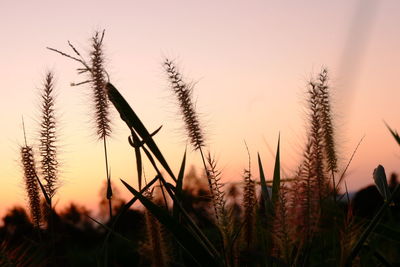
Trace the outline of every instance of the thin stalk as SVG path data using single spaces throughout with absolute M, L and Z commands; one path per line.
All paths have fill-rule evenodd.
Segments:
M 198 149 L 200 152 L 200 154 L 202 159 L 203 165 L 205 169 L 208 182 L 209 186 L 210 192 L 211 193 L 213 198 L 214 198 L 213 186 L 212 183 L 209 171 L 208 172 L 207 166 L 202 148 L 200 145 Z M 228 261 L 228 255 L 227 255 L 225 246 L 227 245 L 226 243 L 226 239 L 225 234 L 220 231 L 218 231 L 218 232 L 223 244 L 222 247 L 223 259 L 224 257 L 225 264 L 225 266 Z M 215 202 L 215 201 L 213 201 L 214 210 L 216 218 L 216 221 L 219 226 L 220 223 L 219 213 Z
M 334 202 L 336 205 L 336 198 L 337 192 L 335 178 L 334 170 L 331 170 L 332 175 L 333 189 L 333 194 Z
M 107 186 L 106 197 L 108 200 L 109 208 L 109 212 L 110 222 L 112 219 L 112 194 L 111 179 L 109 175 L 108 161 L 107 144 L 106 140 L 106 136 L 103 136 L 103 144 L 104 148 L 105 164 L 106 172 Z

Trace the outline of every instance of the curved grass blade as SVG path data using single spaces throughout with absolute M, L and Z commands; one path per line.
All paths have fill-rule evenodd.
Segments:
M 175 195 L 177 199 L 177 201 L 181 201 L 182 199 L 183 182 L 185 169 L 186 161 L 186 154 L 187 150 L 185 149 L 184 155 L 182 161 L 177 179 L 177 181 L 175 189 Z M 179 210 L 177 206 L 177 203 L 174 203 L 173 211 L 173 215 L 174 217 L 179 219 Z
M 51 199 L 46 191 L 46 190 L 40 180 L 38 176 L 36 174 L 36 178 L 38 182 L 42 192 L 45 198 L 46 202 L 49 206 L 50 208 L 51 206 Z
M 115 87 L 111 83 L 107 83 L 106 87 L 109 99 L 113 104 L 119 113 L 122 120 L 126 123 L 129 128 L 134 130 L 142 139 L 147 145 L 153 154 L 175 182 L 177 180 L 164 157 L 152 137 L 139 118 L 127 102 Z
M 384 122 L 386 126 L 394 138 L 398 144 L 399 146 L 400 144 L 400 137 L 397 131 L 390 128 L 388 124 L 385 122 Z
M 180 213 L 182 214 L 182 218 L 184 218 L 189 228 L 192 232 L 194 237 L 198 238 L 199 242 L 203 243 L 211 252 L 212 250 L 212 254 L 217 255 L 218 256 L 215 257 L 220 258 L 219 254 L 215 247 L 196 224 L 190 216 L 183 207 L 182 205 L 177 199 L 175 195 L 172 191 L 174 187 L 173 186 L 171 187 L 169 183 L 167 183 L 163 176 L 155 166 L 157 173 L 158 171 L 158 177 L 160 181 L 161 181 L 167 192 L 176 205 L 179 209 Z M 151 155 L 150 154 L 148 158 L 152 160 Z M 146 153 L 149 153 L 146 149 L 144 149 Z
M 222 265 L 216 256 L 211 253 L 207 247 L 196 238 L 193 235 L 185 226 L 181 224 L 169 215 L 167 211 L 161 208 L 146 198 L 125 182 L 121 180 L 122 182 L 134 196 L 136 196 L 146 208 L 147 210 L 151 212 L 154 217 L 162 224 L 173 234 L 177 241 L 192 257 L 200 266 L 222 266 Z
M 113 223 L 112 221 L 111 231 L 108 232 L 106 237 L 103 243 L 102 250 L 104 252 L 112 232 L 115 227 L 115 226 L 119 220 L 120 217 L 135 203 L 138 199 L 135 195 L 131 200 L 122 207 L 118 213 L 114 218 Z M 158 176 L 157 176 L 151 180 L 140 192 L 142 194 L 149 188 L 158 180 Z
M 136 134 L 132 129 L 131 132 L 131 136 L 128 137 L 128 141 L 130 145 L 134 148 L 135 152 L 136 164 L 138 178 L 138 182 L 139 190 L 141 190 L 142 186 L 142 161 L 140 149 L 140 146 L 138 146 L 135 144 L 139 141 Z

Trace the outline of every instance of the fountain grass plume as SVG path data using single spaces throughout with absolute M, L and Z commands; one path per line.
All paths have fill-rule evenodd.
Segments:
M 97 134 L 100 140 L 110 135 L 111 131 L 110 120 L 109 101 L 108 100 L 105 86 L 107 81 L 106 77 L 106 73 L 104 67 L 103 42 L 104 34 L 104 30 L 100 37 L 97 31 L 92 39 L 92 50 L 90 54 L 91 64 L 91 69 L 90 73 L 92 81 L 93 97 L 94 104 L 95 110 L 95 119 L 97 127 Z
M 291 257 L 292 237 L 290 221 L 292 214 L 289 213 L 288 204 L 288 187 L 284 184 L 280 184 L 279 196 L 276 203 L 272 227 L 273 247 L 272 253 L 279 258 L 283 258 L 286 264 L 291 265 L 290 259 Z
M 328 77 L 328 70 L 324 67 L 318 76 L 316 85 L 319 91 L 320 116 L 321 124 L 321 128 L 324 140 L 325 154 L 327 162 L 327 170 L 333 173 L 337 172 L 338 167 L 337 160 L 338 162 L 337 155 L 336 148 L 335 148 L 333 124 L 331 112 L 330 96 L 329 92 Z
M 25 186 L 29 201 L 29 208 L 33 223 L 35 227 L 39 228 L 41 223 L 41 218 L 42 218 L 38 183 L 33 151 L 32 147 L 25 144 L 25 145 L 21 147 L 20 151 L 21 155 L 21 160 L 23 168 Z
M 29 204 L 29 208 L 33 223 L 35 227 L 39 228 L 41 224 L 42 215 L 40 201 L 38 178 L 36 170 L 34 155 L 32 147 L 27 145 L 26 135 L 25 130 L 24 120 L 22 118 L 22 123 L 24 138 L 24 145 L 20 147 L 21 160 L 24 176 L 25 188 L 27 193 Z
M 310 124 L 309 135 L 310 133 L 311 151 L 312 169 L 310 170 L 312 174 L 315 178 L 317 182 L 317 190 L 314 194 L 318 194 L 320 201 L 326 196 L 326 180 L 324 160 L 323 150 L 324 146 L 323 140 L 321 136 L 322 132 L 321 117 L 321 110 L 319 102 L 319 97 L 318 86 L 314 83 L 310 81 L 308 90 L 309 98 L 309 105 L 310 113 L 309 118 Z
M 105 160 L 107 187 L 106 197 L 109 201 L 110 219 L 112 218 L 112 206 L 111 202 L 112 196 L 112 189 L 108 163 L 107 143 L 106 138 L 110 136 L 111 132 L 110 107 L 107 95 L 106 85 L 109 80 L 108 75 L 104 67 L 104 62 L 103 43 L 105 31 L 100 32 L 96 32 L 92 38 L 91 45 L 90 59 L 89 63 L 83 58 L 78 50 L 69 42 L 67 42 L 75 54 L 75 57 L 53 48 L 48 47 L 48 49 L 80 63 L 82 66 L 77 69 L 78 74 L 90 73 L 88 79 L 82 82 L 70 84 L 76 86 L 88 83 L 91 85 L 93 94 L 94 120 L 96 125 L 96 132 L 98 139 L 103 141 Z
M 298 181 L 294 184 L 293 193 L 297 196 L 291 199 L 293 200 L 292 207 L 294 207 L 294 214 L 292 214 L 293 220 L 292 218 L 293 226 L 297 229 L 295 230 L 301 246 L 302 245 L 309 243 L 317 230 L 321 206 L 318 190 L 319 190 L 318 182 L 315 175 L 314 166 L 314 161 L 312 153 L 312 148 L 313 144 L 310 138 L 305 149 L 303 157 L 304 157 L 303 163 L 298 171 L 297 177 Z
M 204 146 L 204 136 L 200 126 L 199 119 L 192 101 L 192 94 L 193 84 L 188 84 L 182 80 L 182 75 L 177 68 L 174 62 L 168 59 L 165 59 L 163 65 L 164 69 L 167 74 L 170 86 L 177 98 L 180 110 L 190 142 L 193 146 L 195 150 L 197 150 Z
M 88 62 L 84 59 L 78 50 L 69 41 L 68 44 L 75 54 L 75 56 L 72 56 L 59 50 L 53 48 L 47 47 L 48 49 L 73 60 L 79 62 L 82 66 L 76 70 L 81 74 L 89 73 L 87 80 L 77 83 L 71 83 L 72 86 L 78 86 L 83 84 L 90 83 L 92 88 L 93 96 L 93 100 L 94 114 L 96 126 L 96 132 L 99 139 L 103 139 L 111 135 L 111 125 L 109 105 L 106 89 L 106 84 L 109 79 L 104 67 L 104 62 L 103 43 L 105 31 L 100 32 L 96 32 L 92 38 L 91 43 L 91 51 L 89 55 L 90 57 Z
M 45 80 L 43 90 L 41 97 L 42 102 L 41 107 L 40 137 L 39 149 L 41 160 L 41 171 L 42 177 L 46 182 L 45 189 L 51 200 L 54 195 L 58 185 L 58 168 L 56 140 L 56 122 L 54 106 L 54 96 L 53 73 L 47 72 Z
M 151 262 L 151 266 L 169 266 L 170 257 L 169 252 L 167 248 L 167 243 L 165 239 L 165 230 L 158 220 L 152 215 L 150 211 L 146 210 L 145 213 L 145 218 L 146 232 L 147 242 L 142 244 L 139 251 Z M 154 200 L 154 187 L 150 191 L 150 189 L 146 190 L 144 194 L 148 200 Z
M 249 250 L 254 240 L 255 224 L 255 209 L 256 201 L 255 184 L 252 178 L 251 169 L 251 159 L 249 149 L 246 142 L 245 143 L 246 150 L 248 154 L 248 169 L 244 169 L 243 177 L 244 181 L 243 199 L 244 217 L 244 221 L 243 238 L 246 244 L 246 249 Z
M 225 239 L 228 234 L 228 225 L 227 216 L 225 208 L 226 201 L 225 200 L 225 194 L 222 189 L 221 178 L 221 172 L 217 169 L 217 165 L 216 161 L 214 157 L 213 158 L 209 152 L 207 158 L 207 162 L 209 166 L 208 171 L 209 178 L 211 182 L 211 196 L 214 208 L 217 224 L 220 228 L 223 234 Z

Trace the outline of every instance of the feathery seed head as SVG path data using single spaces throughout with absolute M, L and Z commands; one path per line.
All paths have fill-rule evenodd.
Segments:
M 338 167 L 337 164 L 338 159 L 337 158 L 336 148 L 335 148 L 333 124 L 331 112 L 330 98 L 328 82 L 328 71 L 325 67 L 318 76 L 317 85 L 318 89 L 321 121 L 321 127 L 323 135 L 324 141 L 324 151 L 327 161 L 327 165 L 328 171 L 336 172 Z
M 47 72 L 43 90 L 41 97 L 42 101 L 41 110 L 40 135 L 40 143 L 39 148 L 41 159 L 41 170 L 42 176 L 46 183 L 45 187 L 48 194 L 52 199 L 56 191 L 57 185 L 58 163 L 57 159 L 56 134 L 56 122 L 54 106 L 54 99 L 53 92 L 54 88 L 53 83 L 53 73 Z
M 293 214 L 289 214 L 288 207 L 288 187 L 284 184 L 280 184 L 279 196 L 275 208 L 275 214 L 272 226 L 273 246 L 274 244 L 273 252 L 277 257 L 282 258 L 289 265 L 291 255 L 292 233 L 290 225 L 290 219 Z
M 204 138 L 203 133 L 201 129 L 198 116 L 195 110 L 195 107 L 192 101 L 192 95 L 193 85 L 185 83 L 182 79 L 182 75 L 178 70 L 174 62 L 169 60 L 170 59 L 165 59 L 163 66 L 168 78 L 172 90 L 177 98 L 181 113 L 189 139 L 195 150 L 199 149 L 204 146 Z
M 243 236 L 247 246 L 247 250 L 251 245 L 254 240 L 255 220 L 255 213 L 254 215 L 256 201 L 255 192 L 255 184 L 252 178 L 251 179 L 251 174 L 250 170 L 245 169 L 243 174 L 244 182 L 244 194 L 243 198 L 244 214 L 244 227 Z
M 218 226 L 224 231 L 226 231 L 227 223 L 226 213 L 225 208 L 225 194 L 222 189 L 221 176 L 221 172 L 217 168 L 217 163 L 214 157 L 212 157 L 210 152 L 208 152 L 207 157 L 207 162 L 209 166 L 207 173 L 209 181 L 210 191 L 211 196 L 214 208 L 216 218 Z
M 32 147 L 26 145 L 21 147 L 21 161 L 23 169 L 25 186 L 29 201 L 29 207 L 32 219 L 35 226 L 38 227 L 40 226 L 41 218 L 41 210 L 39 192 L 39 188 L 38 184 L 34 158 Z
M 99 139 L 103 139 L 111 134 L 109 103 L 106 90 L 106 83 L 109 79 L 104 67 L 103 42 L 105 31 L 100 32 L 96 32 L 92 38 L 91 49 L 92 47 L 89 57 L 89 63 L 85 60 L 76 48 L 69 42 L 67 42 L 75 54 L 75 57 L 53 48 L 48 47 L 48 49 L 73 60 L 80 63 L 82 67 L 77 69 L 78 74 L 89 73 L 88 79 L 82 82 L 75 83 L 71 83 L 71 86 L 76 86 L 88 83 L 90 83 L 93 91 L 94 113 L 96 128 L 96 132 Z
M 110 135 L 111 131 L 109 113 L 109 104 L 105 85 L 107 81 L 106 77 L 106 73 L 104 67 L 103 42 L 104 34 L 104 30 L 100 37 L 99 32 L 96 32 L 92 40 L 92 50 L 90 55 L 91 67 L 90 73 L 91 75 L 91 83 L 93 91 L 93 98 L 95 109 L 95 120 L 97 128 L 97 134 L 100 139 Z

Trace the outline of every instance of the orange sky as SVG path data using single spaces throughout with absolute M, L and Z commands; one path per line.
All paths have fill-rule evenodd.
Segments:
M 36 144 L 39 99 L 38 92 L 47 69 L 55 71 L 59 122 L 59 137 L 62 185 L 56 198 L 60 207 L 70 200 L 93 207 L 99 202 L 98 193 L 104 179 L 102 145 L 95 140 L 88 87 L 69 87 L 70 82 L 83 80 L 75 73 L 76 63 L 44 49 L 48 46 L 68 51 L 67 39 L 83 51 L 88 52 L 88 40 L 95 30 L 106 28 L 105 43 L 108 69 L 112 81 L 129 102 L 150 130 L 164 125 L 156 139 L 176 172 L 185 146 L 185 137 L 161 67 L 162 58 L 166 56 L 176 59 L 189 79 L 196 81 L 195 96 L 210 149 L 217 157 L 226 181 L 240 179 L 243 168 L 247 166 L 247 155 L 243 141 L 248 142 L 255 168 L 256 152 L 261 152 L 268 176 L 272 175 L 273 157 L 268 148 L 275 150 L 278 133 L 281 133 L 284 174 L 291 175 L 299 162 L 305 138 L 305 86 L 310 77 L 325 66 L 330 70 L 339 148 L 343 166 L 361 137 L 365 138 L 350 168 L 347 181 L 349 188 L 353 190 L 370 183 L 372 170 L 379 164 L 385 165 L 387 172 L 398 171 L 399 149 L 383 124 L 383 118 L 394 128 L 400 129 L 400 120 L 398 114 L 400 54 L 399 21 L 400 1 L 362 1 L 362 7 L 355 1 L 207 1 L 119 1 L 113 4 L 109 1 L 66 1 L 59 3 L 52 1 L 38 1 L 23 3 L 19 1 L 1 1 L 0 6 L 0 23 L 2 27 L 0 57 L 0 119 L 2 126 L 0 133 L 0 212 L 16 203 L 26 203 L 19 163 L 19 146 L 22 142 L 21 115 L 25 117 L 29 143 Z M 127 143 L 128 133 L 124 125 L 114 113 L 114 130 L 110 144 L 111 174 L 116 184 L 121 177 L 135 185 L 134 155 Z M 189 164 L 198 161 L 198 155 L 191 152 Z M 126 197 L 125 189 L 120 186 L 120 190 Z

